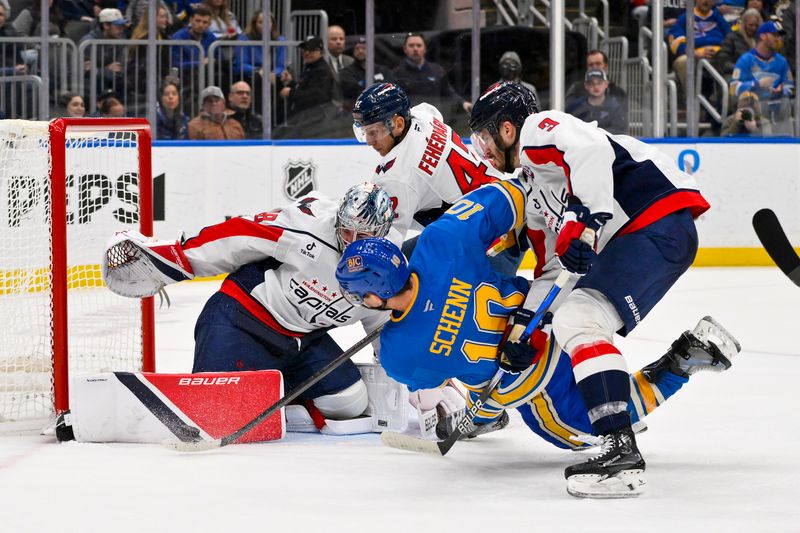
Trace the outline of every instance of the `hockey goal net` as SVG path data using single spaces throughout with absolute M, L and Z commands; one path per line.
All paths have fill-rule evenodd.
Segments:
M 149 125 L 143 119 L 58 119 L 48 122 L 0 120 L 0 433 L 44 427 L 56 414 L 69 408 L 68 377 L 70 373 L 113 371 L 154 371 L 153 298 L 140 300 L 118 297 L 103 286 L 100 263 L 106 243 L 116 230 L 139 229 L 144 235 L 152 235 L 152 187 Z

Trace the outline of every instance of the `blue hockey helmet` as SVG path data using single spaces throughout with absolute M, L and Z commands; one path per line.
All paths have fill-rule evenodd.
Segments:
M 352 112 L 354 122 L 353 127 L 356 138 L 361 142 L 366 142 L 366 134 L 365 127 L 372 124 L 382 124 L 386 126 L 387 135 L 392 129 L 392 118 L 396 115 L 403 117 L 407 122 L 410 118 L 410 102 L 404 90 L 399 86 L 392 83 L 379 83 L 372 85 L 364 90 L 356 101 Z
M 538 106 L 535 96 L 529 89 L 518 83 L 504 81 L 494 84 L 485 91 L 473 106 L 470 117 L 469 126 L 473 133 L 477 133 L 486 128 L 492 136 L 497 136 L 498 126 L 501 121 L 509 121 L 517 127 L 521 128 L 526 118 L 530 115 L 538 112 Z
M 406 260 L 400 249 L 388 239 L 382 238 L 366 238 L 352 243 L 346 248 L 342 257 L 337 266 L 336 277 L 343 293 L 349 302 L 355 305 L 363 305 L 363 301 L 368 294 L 374 294 L 385 301 L 400 292 L 410 276 L 410 271 Z

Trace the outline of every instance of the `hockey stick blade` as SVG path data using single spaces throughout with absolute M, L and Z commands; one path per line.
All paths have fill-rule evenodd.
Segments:
M 446 455 L 465 431 L 469 425 L 499 384 L 504 373 L 503 369 L 498 369 L 495 374 L 468 411 L 466 415 L 458 424 L 446 440 L 435 442 L 405 434 L 393 432 L 382 432 L 381 437 L 382 443 L 388 446 L 409 451 L 414 451 L 433 454 Z M 570 278 L 571 274 L 565 270 L 559 275 L 550 290 L 541 303 L 534 316 L 520 337 L 522 342 L 528 339 L 565 284 Z
M 379 336 L 382 326 L 371 332 L 316 373 L 303 382 L 249 422 L 236 431 L 219 439 L 211 440 L 201 440 L 175 443 L 169 442 L 168 446 L 179 451 L 195 452 L 224 447 L 233 443 L 294 400 L 301 394 L 319 381 L 343 363 L 348 360 Z
M 777 217 L 773 211 L 765 208 L 760 210 L 754 214 L 752 224 L 759 239 L 769 255 L 775 263 L 794 284 L 800 286 L 800 259 L 788 239 Z

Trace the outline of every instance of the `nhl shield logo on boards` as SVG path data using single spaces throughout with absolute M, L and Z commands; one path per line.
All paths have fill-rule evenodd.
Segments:
M 285 182 L 284 187 L 284 191 L 288 199 L 292 200 L 296 200 L 309 193 L 315 189 L 315 182 L 316 166 L 310 161 L 292 161 L 290 160 L 284 168 Z

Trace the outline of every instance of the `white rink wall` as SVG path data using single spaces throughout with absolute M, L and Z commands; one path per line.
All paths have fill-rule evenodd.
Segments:
M 348 186 L 371 177 L 379 158 L 369 147 L 348 140 L 317 141 L 156 143 L 153 149 L 153 172 L 156 179 L 156 213 L 155 234 L 161 238 L 172 238 L 183 230 L 190 232 L 221 220 L 226 216 L 263 212 L 285 204 L 313 189 L 328 195 L 340 195 Z M 702 248 L 756 248 L 761 247 L 751 227 L 752 214 L 767 206 L 776 212 L 792 243 L 800 243 L 800 142 L 777 140 L 766 142 L 746 142 L 697 139 L 691 141 L 652 141 L 683 168 L 695 174 L 703 193 L 713 207 L 698 223 Z

